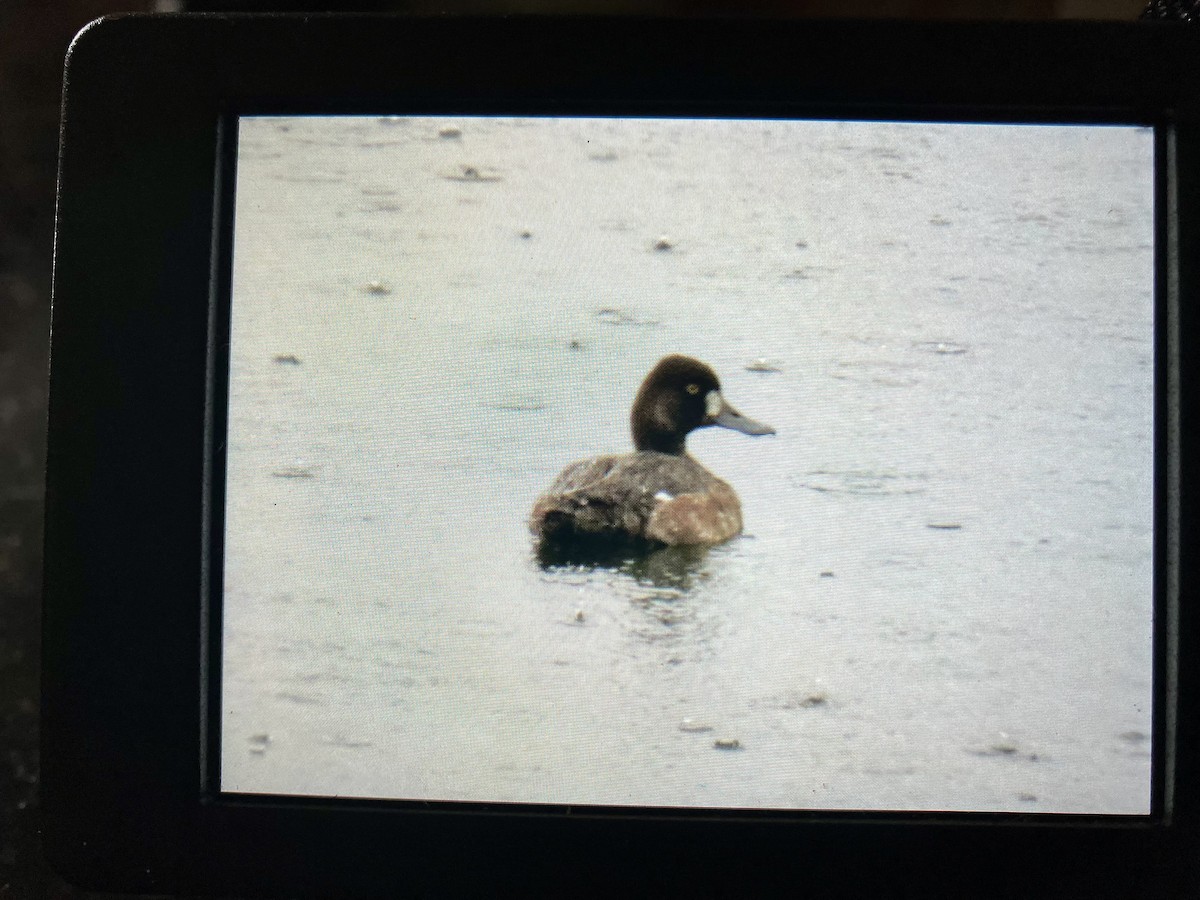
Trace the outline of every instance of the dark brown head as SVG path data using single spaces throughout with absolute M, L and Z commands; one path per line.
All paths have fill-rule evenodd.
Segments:
M 716 425 L 752 435 L 774 434 L 773 428 L 743 416 L 726 403 L 721 395 L 719 381 L 710 367 L 694 359 L 680 355 L 670 355 L 661 360 L 643 381 L 634 402 L 631 419 L 635 448 L 674 454 L 683 454 L 687 434 L 698 428 Z

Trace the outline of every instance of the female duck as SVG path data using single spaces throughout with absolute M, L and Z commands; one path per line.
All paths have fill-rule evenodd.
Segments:
M 723 542 L 742 531 L 741 504 L 732 488 L 685 453 L 686 434 L 698 428 L 716 425 L 752 435 L 774 434 L 774 429 L 743 416 L 724 401 L 716 375 L 708 365 L 682 355 L 670 355 L 659 362 L 644 380 L 635 399 L 631 416 L 635 452 L 578 461 L 567 466 L 533 508 L 529 526 L 541 546 L 588 542 L 611 543 L 631 542 L 652 545 L 709 545 Z

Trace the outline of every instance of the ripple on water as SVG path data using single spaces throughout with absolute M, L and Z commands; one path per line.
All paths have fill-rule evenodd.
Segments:
M 615 326 L 653 327 L 661 324 L 657 319 L 644 318 L 630 310 L 612 307 L 603 307 L 595 312 L 595 317 L 600 323 Z
M 919 383 L 921 374 L 918 366 L 914 363 L 883 359 L 838 360 L 836 371 L 831 374 L 834 379 L 862 384 L 898 387 L 909 387 Z
M 889 471 L 856 470 L 844 471 L 817 470 L 805 474 L 792 476 L 793 482 L 799 486 L 822 493 L 846 494 L 865 496 L 913 495 L 924 493 L 926 489 L 927 475 Z
M 951 341 L 924 341 L 920 342 L 914 342 L 912 346 L 916 351 L 940 355 L 959 355 L 966 354 L 970 348 L 967 345 Z
M 594 589 L 609 600 L 618 599 L 617 606 L 606 604 L 624 634 L 640 645 L 667 649 L 687 647 L 696 652 L 702 652 L 709 626 L 697 601 L 703 585 L 707 583 L 711 559 L 709 547 L 668 547 L 648 553 L 616 553 L 586 562 L 576 559 L 538 560 L 542 583 L 562 585 L 570 590 L 571 609 L 578 609 L 579 591 Z M 666 661 L 676 665 L 684 660 L 677 653 L 675 658 Z M 570 617 L 570 611 L 561 611 L 560 615 Z M 576 625 L 582 624 L 575 612 Z M 590 620 L 585 612 L 583 622 Z
M 577 587 L 601 581 L 617 589 L 627 588 L 643 595 L 665 596 L 675 599 L 708 579 L 708 560 L 710 548 L 699 546 L 666 547 L 649 552 L 639 552 L 623 545 L 591 547 L 585 544 L 560 547 L 540 547 L 536 561 L 543 574 L 543 583 L 561 583 Z
M 327 746 L 350 750 L 372 748 L 374 743 L 367 741 L 348 737 L 339 734 L 331 737 L 324 737 L 321 742 Z
M 527 396 L 514 396 L 480 404 L 485 408 L 501 412 L 537 412 L 545 410 L 548 404 L 540 399 Z

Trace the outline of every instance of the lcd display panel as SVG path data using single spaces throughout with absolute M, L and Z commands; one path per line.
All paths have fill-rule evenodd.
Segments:
M 620 118 L 242 117 L 238 123 L 230 311 L 221 644 L 221 788 L 224 792 L 420 800 L 711 808 L 1150 814 L 1151 802 L 1154 451 L 1154 132 L 1146 127 Z M 629 412 L 643 378 L 671 353 L 710 365 L 728 402 L 776 433 L 698 428 L 686 450 L 739 495 L 743 532 L 723 543 L 632 552 L 593 565 L 540 558 L 528 525 L 534 504 L 571 461 L 633 450 Z

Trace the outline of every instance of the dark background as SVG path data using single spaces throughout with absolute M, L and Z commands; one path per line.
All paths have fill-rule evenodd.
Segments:
M 48 870 L 41 855 L 38 815 L 39 622 L 40 618 L 43 472 L 56 165 L 61 78 L 64 55 L 74 35 L 87 21 L 113 12 L 285 8 L 304 10 L 328 8 L 328 4 L 306 3 L 220 2 L 77 0 L 41 3 L 30 0 L 0 0 L 0 898 L 93 897 L 64 883 Z M 356 3 L 353 9 L 428 12 L 627 12 L 694 15 L 698 12 L 790 16 L 864 16 L 901 18 L 1136 19 L 1146 6 L 1145 0 L 762 0 L 754 3 L 615 0 L 471 0 L 446 4 L 425 0 L 405 2 Z M 1178 0 L 1155 0 L 1160 15 L 1178 12 Z

